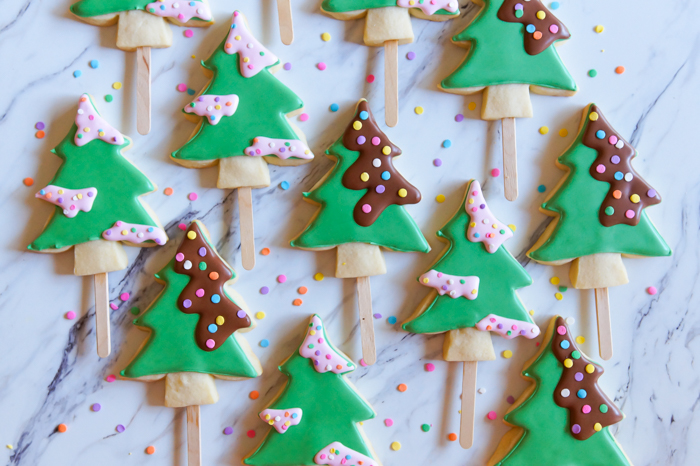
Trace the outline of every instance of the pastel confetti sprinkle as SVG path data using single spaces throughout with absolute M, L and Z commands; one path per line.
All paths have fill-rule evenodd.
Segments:
M 266 317 L 266 313 L 262 311 L 258 311 L 255 316 L 257 319 L 261 320 L 265 318 Z
M 390 446 L 393 451 L 397 451 L 401 449 L 401 443 L 397 441 L 395 441 L 391 443 L 391 446 Z
M 546 190 L 546 186 L 542 184 L 543 185 L 539 185 L 537 189 L 539 193 L 544 193 Z
M 269 287 L 265 286 L 264 286 L 260 289 L 260 293 L 264 295 L 266 295 L 268 294 L 270 290 Z
M 597 76 L 598 73 L 597 70 L 593 69 L 590 69 L 588 72 L 588 76 L 592 78 Z
M 68 320 L 72 320 L 76 318 L 76 313 L 73 311 L 68 311 L 67 313 L 66 311 L 65 318 Z
M 260 343 L 259 343 L 261 347 L 265 348 L 269 347 L 270 343 L 269 340 L 265 339 L 261 340 Z
M 423 114 L 424 112 L 424 111 L 423 107 L 419 106 L 417 106 L 416 108 L 415 106 L 414 112 L 419 115 Z
M 502 352 L 502 354 L 503 358 L 508 359 L 510 359 L 513 355 L 512 351 L 510 350 L 506 350 Z
M 181 83 L 177 85 L 176 89 L 180 92 L 186 92 L 187 90 L 187 85 L 183 83 Z
M 515 398 L 511 395 L 509 395 L 506 400 L 508 402 L 506 403 L 513 404 L 515 402 Z
M 559 277 L 555 276 L 550 279 L 550 283 L 556 286 L 557 285 L 559 285 L 560 281 Z
M 539 128 L 539 130 L 540 134 L 544 135 L 548 134 L 549 130 L 549 127 L 545 126 L 543 126 Z
M 178 226 L 178 228 L 184 231 L 187 229 L 187 225 L 184 223 L 179 223 Z
M 500 169 L 496 168 L 493 168 L 491 171 L 491 176 L 494 177 L 498 177 L 500 174 Z
M 601 25 L 596 25 L 594 29 L 596 33 L 602 33 L 604 31 L 604 27 Z
M 255 390 L 254 390 L 249 393 L 249 398 L 253 400 L 255 400 L 259 398 L 259 392 Z
M 470 111 L 474 111 L 476 108 L 476 104 L 475 102 L 471 102 L 468 104 L 468 108 Z
M 373 83 L 375 80 L 375 76 L 373 74 L 369 74 L 366 78 L 366 82 L 369 83 Z
M 285 283 L 287 279 L 286 275 L 282 274 L 277 277 L 278 284 L 279 283 Z
M 367 365 L 365 361 L 363 360 L 365 359 L 360 359 L 360 365 L 363 367 L 367 367 Z
M 168 187 L 164 189 L 164 194 L 167 196 L 171 196 L 174 192 L 173 188 L 169 187 Z
M 140 308 L 135 306 L 130 309 L 131 314 L 136 315 L 138 315 L 140 312 Z
M 119 307 L 115 304 L 113 303 L 109 303 L 111 304 L 109 305 L 112 310 L 117 310 L 118 308 Z
M 280 184 L 280 188 L 284 190 L 288 190 L 290 186 L 289 182 L 285 181 L 282 181 Z
M 487 418 L 490 420 L 495 420 L 497 417 L 497 413 L 495 411 L 491 411 L 487 414 Z
M 331 36 L 330 33 L 326 32 L 325 32 L 321 35 L 321 39 L 326 42 L 330 41 L 331 40 Z
M 318 281 L 322 281 L 324 279 L 324 275 L 323 274 L 319 272 L 314 275 L 314 280 Z
M 333 112 L 337 112 L 339 109 L 339 105 L 336 103 L 334 103 L 330 105 L 330 111 Z
M 292 64 L 288 62 L 283 65 L 284 70 L 288 71 L 292 69 Z
M 302 300 L 297 298 L 298 299 L 294 299 L 292 303 L 295 306 L 300 306 L 304 303 L 303 302 Z
M 557 300 L 561 300 L 563 299 L 563 295 L 561 293 L 557 292 L 556 294 L 555 292 L 555 297 Z
M 402 383 L 397 386 L 397 390 L 400 392 L 406 392 L 407 390 L 407 385 Z
M 656 295 L 658 291 L 656 287 L 652 286 L 651 286 L 646 289 L 648 290 L 646 290 L 649 295 Z
M 261 251 L 261 255 L 265 256 L 269 255 L 271 251 L 270 250 L 269 248 L 263 248 Z
M 116 376 L 112 374 L 110 374 L 105 378 L 106 382 L 111 383 L 115 381 L 116 380 Z
M 197 193 L 191 192 L 193 193 L 188 194 L 188 198 L 190 201 L 194 201 L 198 199 L 198 197 Z
M 382 318 L 382 314 L 378 313 L 374 313 L 373 316 L 376 319 L 380 319 Z
M 57 431 L 61 433 L 65 433 L 67 430 L 67 425 L 62 423 L 57 426 Z
M 397 320 L 398 319 L 394 316 L 391 316 L 387 318 L 387 322 L 391 325 L 392 325 L 396 324 Z
M 112 85 L 113 89 L 118 90 L 122 88 L 122 83 L 120 82 L 114 82 Z
M 409 60 L 413 60 L 417 57 L 416 56 L 415 52 L 411 51 L 409 51 L 406 56 L 407 59 Z
M 119 433 L 123 433 L 125 430 L 125 426 L 124 426 L 120 424 L 116 426 L 115 430 Z
M 148 446 L 145 451 L 146 453 L 146 454 L 150 455 L 154 454 L 156 450 L 154 446 L 150 445 L 152 446 Z
M 249 438 L 254 438 L 256 434 L 254 430 L 248 430 L 246 434 Z
M 302 113 L 299 117 L 300 121 L 304 122 L 308 120 L 309 119 L 309 115 L 306 113 Z
M 450 433 L 447 437 L 449 441 L 453 441 L 452 442 L 456 441 L 458 437 L 456 433 Z
M 625 71 L 625 67 L 623 66 L 619 66 L 615 68 L 615 73 L 620 75 L 621 73 L 622 75 Z
M 550 9 L 552 10 L 556 10 L 560 7 L 560 3 L 555 1 L 550 4 Z
M 188 38 L 194 37 L 193 36 L 194 34 L 192 30 L 190 29 L 188 29 L 184 31 L 184 36 Z
M 226 426 L 223 431 L 224 435 L 231 435 L 233 432 L 233 428 L 229 426 Z
M 302 287 L 299 287 L 297 291 L 298 291 L 299 294 L 304 295 L 308 292 L 308 288 L 304 286 L 300 286 Z
M 452 144 L 451 140 L 447 139 L 445 140 L 444 140 L 442 144 L 443 148 L 449 148 L 453 145 Z
M 317 68 L 322 71 L 325 70 L 326 70 L 327 66 L 324 62 L 320 62 L 317 64 Z
M 108 94 L 104 96 L 104 100 L 109 103 L 113 101 L 113 96 L 110 94 Z
M 433 163 L 435 167 L 440 167 L 442 164 L 442 160 L 438 158 L 434 159 Z
M 566 137 L 568 134 L 568 130 L 564 128 L 559 131 L 559 135 L 562 137 Z
M 394 423 L 392 419 L 388 418 L 384 420 L 385 425 L 388 427 L 389 427 L 393 426 Z
M 129 293 L 125 292 L 120 295 L 120 299 L 123 301 L 127 301 L 129 299 L 130 295 Z
M 23 182 L 25 186 L 31 186 L 35 183 L 34 182 L 33 178 L 29 177 L 25 178 L 24 178 Z
M 569 289 L 565 286 L 560 286 L 558 287 L 559 291 L 563 293 L 567 291 Z
M 98 68 L 99 66 L 99 61 L 97 60 L 91 60 L 89 63 L 90 67 L 94 69 Z
M 426 372 L 433 372 L 435 369 L 435 365 L 432 363 L 426 363 L 424 367 Z
M 44 123 L 40 121 L 35 124 L 35 128 L 38 130 L 42 130 L 45 129 L 45 125 Z
M 437 198 L 435 198 L 438 203 L 442 203 L 444 202 L 446 198 L 443 194 L 440 194 L 435 197 Z
M 455 117 L 455 121 L 458 122 L 460 122 L 464 120 L 464 115 L 462 114 L 457 114 Z
M 584 344 L 586 340 L 585 337 L 581 336 L 577 336 L 579 337 L 576 337 L 576 342 L 579 344 Z
M 424 432 L 429 432 L 431 426 L 427 424 L 422 424 L 421 426 L 421 430 Z
M 101 405 L 99 403 L 95 403 L 91 406 L 91 410 L 94 412 L 99 412 L 101 409 Z
M 82 71 L 78 70 L 77 70 L 73 72 L 73 76 L 76 78 L 80 77 L 82 75 Z

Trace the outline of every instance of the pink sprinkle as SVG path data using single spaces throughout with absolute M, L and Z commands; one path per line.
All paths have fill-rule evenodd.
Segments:
M 180 92 L 186 92 L 187 90 L 187 85 L 183 83 L 181 83 L 177 85 L 177 90 Z
M 495 420 L 497 417 L 497 413 L 495 411 L 491 411 L 487 414 L 487 418 L 490 420 Z
M 360 365 L 364 367 L 368 366 L 367 365 L 365 361 L 363 360 L 365 359 L 360 359 Z
M 385 425 L 388 427 L 389 427 L 393 426 L 394 423 L 392 419 L 388 418 L 384 420 Z
M 372 209 L 372 207 L 368 204 L 364 204 L 362 207 L 362 211 L 365 213 L 370 213 Z
M 76 315 L 77 314 L 73 311 L 69 311 L 65 314 L 65 318 L 69 320 L 71 320 L 75 319 Z
M 198 195 L 195 193 L 193 192 L 188 195 L 188 199 L 191 201 L 194 201 L 198 199 Z
M 625 212 L 625 216 L 629 219 L 631 219 L 635 217 L 635 212 L 632 210 L 628 210 Z
M 277 281 L 280 283 L 285 283 L 287 279 L 286 275 L 282 274 L 277 277 Z
M 123 301 L 127 301 L 129 299 L 130 295 L 129 293 L 125 292 L 120 295 L 120 300 Z
M 110 308 L 114 310 L 117 310 L 118 308 L 118 306 L 116 304 L 112 303 L 110 303 Z
M 184 231 L 187 229 L 187 225 L 184 223 L 180 223 L 179 225 L 178 223 L 178 228 Z
M 184 259 L 184 254 L 180 252 L 176 254 L 175 258 L 177 262 L 182 262 Z
M 371 141 L 372 145 L 377 146 L 381 143 L 381 139 L 379 137 L 375 136 L 376 137 L 373 137 Z
M 309 119 L 309 115 L 305 113 L 302 113 L 299 118 L 300 120 L 300 121 L 304 122 L 308 120 Z
M 180 20 L 184 20 L 185 16 L 184 18 L 184 15 L 181 13 L 178 14 L 178 19 Z
M 324 62 L 321 62 L 317 64 L 317 68 L 322 71 L 325 70 L 326 70 L 327 66 Z
M 203 297 L 205 293 L 204 289 L 200 288 L 201 289 L 197 289 L 195 293 L 197 297 Z
M 566 328 L 565 326 L 559 326 L 557 329 L 557 333 L 560 335 L 565 335 L 567 333 Z
M 371 74 L 369 74 L 366 78 L 367 83 L 373 83 L 375 79 L 375 76 Z
M 584 405 L 582 408 L 582 412 L 585 414 L 587 414 L 591 412 L 591 406 L 589 405 Z
M 618 139 L 616 135 L 611 135 L 609 138 L 609 142 L 611 145 L 615 145 L 618 141 Z
M 494 177 L 498 177 L 500 174 L 500 169 L 496 168 L 495 168 L 491 170 L 491 175 Z
M 184 31 L 184 33 L 185 37 L 189 38 L 193 37 L 193 31 L 190 29 L 188 29 Z
M 596 168 L 596 172 L 601 174 L 605 172 L 606 171 L 606 167 L 602 164 L 598 164 Z
M 213 349 L 215 345 L 215 341 L 212 339 L 208 339 L 206 342 L 206 346 L 211 349 L 212 347 Z
M 559 28 L 556 24 L 552 24 L 549 28 L 550 32 L 553 34 L 554 34 L 558 33 L 559 29 Z
M 647 293 L 650 295 L 656 295 L 658 291 L 656 287 L 652 286 L 651 286 L 647 288 Z
M 433 372 L 435 369 L 435 365 L 432 363 L 428 363 L 424 365 L 426 372 Z
M 111 383 L 115 381 L 116 380 L 116 376 L 112 374 L 110 375 L 108 375 L 105 380 L 109 383 Z

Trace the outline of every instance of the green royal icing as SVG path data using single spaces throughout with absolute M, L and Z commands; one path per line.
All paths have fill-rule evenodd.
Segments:
M 444 89 L 456 89 L 489 86 L 503 84 L 527 84 L 570 91 L 577 91 L 577 85 L 560 59 L 554 44 L 537 55 L 529 55 L 524 48 L 524 25 L 502 21 L 496 15 L 505 0 L 483 0 L 484 7 L 466 29 L 452 38 L 453 42 L 471 42 L 468 55 L 455 71 L 442 81 L 440 87 Z
M 81 0 L 71 5 L 70 9 L 73 14 L 80 17 L 91 17 L 106 14 L 117 13 L 122 11 L 137 10 L 145 10 L 147 5 L 158 0 Z M 193 0 L 181 0 L 189 2 Z M 195 20 L 201 20 L 198 18 L 192 18 Z M 193 1 L 201 2 L 201 0 L 195 0 Z
M 532 319 L 524 307 L 515 290 L 531 285 L 533 279 L 502 244 L 493 255 L 485 250 L 484 244 L 469 241 L 466 236 L 470 218 L 464 207 L 469 188 L 466 189 L 464 198 L 457 212 L 437 234 L 449 243 L 448 248 L 431 268 L 442 273 L 461 276 L 476 276 L 480 278 L 478 296 L 474 301 L 462 297 L 454 299 L 447 294 L 441 296 L 437 294 L 432 302 L 421 315 L 403 324 L 402 329 L 414 333 L 437 333 L 462 328 L 473 327 L 481 320 L 492 313 L 501 317 L 533 323 Z
M 373 9 L 386 7 L 397 6 L 397 0 L 324 0 L 321 9 L 327 12 L 337 13 L 368 9 Z M 439 15 L 458 15 L 459 12 L 452 13 L 443 9 L 441 9 L 434 14 Z M 422 0 L 424 1 L 431 1 L 429 0 Z M 418 2 L 421 0 L 415 0 Z
M 195 337 L 195 329 L 200 317 L 197 313 L 187 314 L 178 310 L 177 301 L 182 291 L 190 281 L 189 276 L 179 274 L 174 271 L 175 258 L 155 275 L 156 279 L 164 284 L 165 288 L 143 315 L 134 320 L 134 324 L 150 331 L 150 335 L 135 357 L 121 373 L 123 377 L 131 378 L 181 372 L 195 372 L 216 375 L 253 378 L 260 375 L 246 355 L 236 337 L 236 333 L 230 336 L 220 347 L 213 351 L 204 351 L 197 344 Z M 205 233 L 204 238 L 212 249 L 217 250 Z M 225 297 L 242 307 L 227 292 Z M 236 275 L 232 269 L 234 280 Z
M 280 396 L 266 408 L 277 409 L 301 408 L 303 414 L 301 422 L 297 426 L 292 426 L 282 434 L 271 428 L 255 451 L 243 460 L 245 465 L 268 466 L 315 466 L 314 457 L 318 452 L 336 440 L 349 448 L 369 457 L 373 457 L 369 446 L 360 431 L 357 423 L 375 418 L 375 413 L 371 407 L 343 376 L 332 372 L 320 373 L 314 369 L 312 361 L 301 356 L 297 349 L 278 369 L 289 378 Z M 324 325 L 323 337 L 336 352 L 340 353 L 327 338 Z
M 115 145 L 96 139 L 81 147 L 75 145 L 74 138 L 78 126 L 74 124 L 62 142 L 52 152 L 62 159 L 63 163 L 49 184 L 71 189 L 95 187 L 98 193 L 92 208 L 89 212 L 79 212 L 75 218 L 69 218 L 64 215 L 60 206 L 56 206 L 54 214 L 40 236 L 27 247 L 31 250 L 37 251 L 56 249 L 101 239 L 103 231 L 111 228 L 116 221 L 120 220 L 126 223 L 157 226 L 158 222 L 146 211 L 138 196 L 153 192 L 155 187 L 148 178 L 123 156 L 121 151 L 130 145 L 131 141 L 125 137 L 125 144 Z
M 336 160 L 336 164 L 321 185 L 309 192 L 304 193 L 304 198 L 321 205 L 318 213 L 300 235 L 290 242 L 293 247 L 316 249 L 334 247 L 340 244 L 359 242 L 371 244 L 403 252 L 413 251 L 426 253 L 430 251 L 430 247 L 412 217 L 408 214 L 403 206 L 389 205 L 371 226 L 365 227 L 358 225 L 353 216 L 353 208 L 365 194 L 367 190 L 351 190 L 343 186 L 342 179 L 344 172 L 358 160 L 360 153 L 349 150 L 342 145 L 342 135 L 325 153 Z
M 506 422 L 524 430 L 521 431 L 512 430 L 503 438 L 502 443 L 510 441 L 513 436 L 521 435 L 511 450 L 500 460 L 491 459 L 488 464 L 495 466 L 531 466 L 535 464 L 546 466 L 632 466 L 607 426 L 586 440 L 578 440 L 569 431 L 569 411 L 556 405 L 553 394 L 561 377 L 564 368 L 553 353 L 551 347 L 551 338 L 554 331 L 555 316 L 546 332 L 547 340 L 540 345 L 541 351 L 533 363 L 521 373 L 537 385 L 532 394 L 512 411 L 503 416 Z
M 237 94 L 240 99 L 235 115 L 222 117 L 216 126 L 211 125 L 205 117 L 196 132 L 184 146 L 171 154 L 174 159 L 197 160 L 210 160 L 238 156 L 247 156 L 243 151 L 252 145 L 255 137 L 263 136 L 274 139 L 285 139 L 298 140 L 299 137 L 292 128 L 285 114 L 304 108 L 302 100 L 272 74 L 269 67 L 248 78 L 242 76 L 239 69 L 239 58 L 238 53 L 230 55 L 224 51 L 226 38 L 215 51 L 202 65 L 213 73 L 213 78 L 202 94 L 223 95 Z
M 571 259 L 598 253 L 616 253 L 646 256 L 671 256 L 671 250 L 650 220 L 645 211 L 641 212 L 639 225 L 633 226 L 622 224 L 606 227 L 601 224 L 599 218 L 599 209 L 610 187 L 608 183 L 597 181 L 590 175 L 590 168 L 597 157 L 597 151 L 583 145 L 582 140 L 589 121 L 590 105 L 584 123 L 571 147 L 558 158 L 558 163 L 565 166 L 570 170 L 565 180 L 547 201 L 542 204 L 542 209 L 560 216 L 550 236 L 545 242 L 527 253 L 530 258 L 539 262 L 551 262 Z

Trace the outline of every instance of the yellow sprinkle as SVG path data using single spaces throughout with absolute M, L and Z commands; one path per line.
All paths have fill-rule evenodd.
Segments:
M 477 289 L 473 289 L 471 292 L 472 295 L 476 295 L 478 292 L 478 290 Z
M 191 240 L 193 240 L 197 238 L 197 233 L 194 231 L 189 231 L 187 234 L 187 238 Z
M 6 447 L 11 450 L 13 449 L 13 446 L 11 444 L 7 444 Z
M 58 194 L 63 194 L 64 192 L 64 190 L 63 189 L 59 189 L 58 192 Z
M 273 425 L 274 424 L 274 420 L 269 420 L 268 423 L 269 425 Z
M 476 224 L 475 222 L 471 222 L 470 225 L 473 229 L 476 225 Z
M 594 372 L 595 371 L 595 367 L 591 364 L 587 364 L 585 368 L 586 372 L 590 374 Z
M 555 292 L 555 297 L 557 300 L 561 300 L 563 299 L 563 295 L 561 293 L 557 292 L 556 294 Z
M 508 227 L 514 232 L 516 231 L 517 227 L 513 224 L 509 224 Z
M 271 419 L 271 415 L 270 414 L 266 414 L 268 415 L 265 415 L 265 420 L 269 420 Z
M 604 27 L 601 25 L 596 25 L 594 31 L 595 29 L 595 32 L 600 34 L 601 33 L 604 31 Z
M 216 110 L 220 110 L 221 108 L 221 106 L 220 105 L 216 105 L 215 108 Z
M 217 325 L 223 325 L 225 321 L 225 320 L 223 316 L 217 316 L 216 320 L 215 320 Z M 260 314 L 259 312 L 258 314 Z
M 597 121 L 599 117 L 600 116 L 596 113 L 598 112 L 591 112 L 589 116 L 589 119 L 592 121 Z
M 238 41 L 241 40 L 241 36 L 239 35 L 237 35 L 233 38 Z
M 594 429 L 597 433 L 598 432 L 602 430 L 602 425 L 599 423 L 595 423 L 594 425 Z
M 469 198 L 471 199 L 468 199 L 468 203 L 471 204 L 473 204 L 475 202 L 473 198 Z
M 312 336 L 316 334 L 316 331 L 314 330 L 310 330 L 309 332 L 309 336 L 310 335 Z
M 502 352 L 502 356 L 506 359 L 510 359 L 513 355 L 513 354 L 511 350 L 506 350 Z
M 548 134 L 549 130 L 550 129 L 546 126 L 541 126 L 539 130 L 540 134 L 544 135 Z
M 289 426 L 291 425 L 290 421 L 286 421 L 285 424 L 285 426 Z
M 261 320 L 265 318 L 266 317 L 266 313 L 262 311 L 260 311 L 255 314 L 257 315 L 255 315 L 258 320 Z
M 88 127 L 84 128 L 84 132 L 86 132 L 86 133 L 90 131 L 90 129 L 91 128 Z
M 566 137 L 568 134 L 568 130 L 564 128 L 559 131 L 559 135 L 562 137 Z
M 105 132 L 101 131 L 97 133 L 99 134 L 98 135 L 101 137 L 103 137 L 105 134 Z
M 442 194 L 440 194 L 436 196 L 436 201 L 439 203 L 441 203 L 445 201 L 445 196 Z
M 391 148 L 388 146 L 384 146 L 382 149 L 382 153 L 385 155 L 389 155 L 391 152 Z
M 83 196 L 82 194 L 78 194 L 77 196 L 80 201 L 83 197 Z
M 369 179 L 369 174 L 365 172 L 363 172 L 360 176 L 361 180 L 364 182 L 368 181 Z
M 326 42 L 330 41 L 331 40 L 331 36 L 328 32 L 324 32 L 321 36 L 322 40 Z
M 122 83 L 120 82 L 114 82 L 112 86 L 114 88 L 112 89 L 118 90 L 122 88 Z
M 419 106 L 416 106 L 414 110 L 416 114 L 420 115 L 423 114 L 424 110 L 423 107 Z
M 423 279 L 423 283 L 427 284 L 428 282 L 429 284 L 429 279 L 430 278 L 426 277 Z
M 245 57 L 243 60 L 244 63 L 248 63 L 250 60 L 250 58 L 249 57 Z
M 566 360 L 565 358 L 564 364 L 566 368 L 571 368 L 573 365 L 573 361 L 571 359 L 567 358 Z
M 475 102 L 471 102 L 468 104 L 468 108 L 470 111 L 474 111 L 476 108 L 476 104 Z
M 640 202 L 640 196 L 636 194 L 633 194 L 630 198 L 631 202 L 636 204 Z
M 585 343 L 586 340 L 585 337 L 581 336 L 577 336 L 579 337 L 576 337 L 576 341 L 578 344 L 582 344 Z
M 534 310 L 530 310 L 529 313 L 531 316 L 534 316 L 535 312 Z
M 542 10 L 541 10 L 536 13 L 536 17 L 541 20 L 545 19 L 546 17 L 546 13 Z
M 395 441 L 391 443 L 391 448 L 393 451 L 397 451 L 401 449 L 401 443 L 396 441 Z
M 407 190 L 403 188 L 401 188 L 398 192 L 399 197 L 404 198 L 407 196 Z
M 353 128 L 356 130 L 360 130 L 362 127 L 362 123 L 359 121 L 355 121 L 353 124 Z
M 494 224 L 492 224 L 492 228 L 495 228 L 493 229 L 497 228 L 497 226 L 494 222 Z
M 559 285 L 560 281 L 559 277 L 555 276 L 550 279 L 550 283 L 556 286 L 557 285 Z
M 324 279 L 324 275 L 321 273 L 317 273 L 314 275 L 314 279 L 317 281 L 322 281 Z
M 195 55 L 191 55 L 191 58 L 194 59 L 197 57 Z
M 128 230 L 122 230 L 121 233 L 121 235 L 125 236 L 128 235 Z

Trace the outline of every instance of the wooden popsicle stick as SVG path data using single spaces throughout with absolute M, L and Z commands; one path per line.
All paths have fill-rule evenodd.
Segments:
M 108 273 L 100 273 L 94 275 L 95 312 L 96 320 L 96 337 L 97 353 L 99 357 L 104 358 L 108 357 L 111 351 L 109 300 L 109 296 Z
M 385 62 L 385 122 L 390 127 L 395 127 L 398 123 L 399 114 L 398 77 L 398 40 L 391 40 L 384 42 Z
M 504 187 L 506 200 L 515 201 L 518 196 L 517 163 L 516 129 L 515 122 L 515 118 L 502 118 L 502 125 L 503 162 L 504 174 Z
M 462 392 L 461 407 L 460 432 L 460 444 L 464 449 L 468 449 L 472 447 L 474 438 L 475 403 L 476 391 L 477 369 L 477 361 L 463 361 L 463 368 Z
M 240 187 L 238 190 L 238 200 L 240 221 L 241 241 L 241 254 L 243 267 L 247 270 L 252 270 L 255 266 L 256 261 L 255 256 L 254 224 L 252 202 L 252 193 L 250 187 Z
M 361 336 L 363 357 L 364 361 L 367 365 L 372 365 L 377 361 L 374 329 L 373 325 L 372 304 L 370 281 L 370 277 L 357 277 L 357 284 L 358 302 L 359 308 Z
M 293 20 L 291 6 L 291 0 L 277 0 L 277 4 L 281 39 L 284 45 L 291 45 L 294 39 Z
M 597 314 L 599 349 L 599 353 L 602 359 L 607 361 L 611 359 L 613 355 L 612 332 L 608 288 L 595 288 L 595 298 Z
M 151 126 L 151 47 L 137 47 L 137 130 L 142 135 L 146 135 L 150 132 Z
M 197 405 L 193 406 L 187 406 L 187 442 L 188 466 L 201 466 L 202 461 L 201 456 L 201 440 L 200 417 L 200 406 Z

